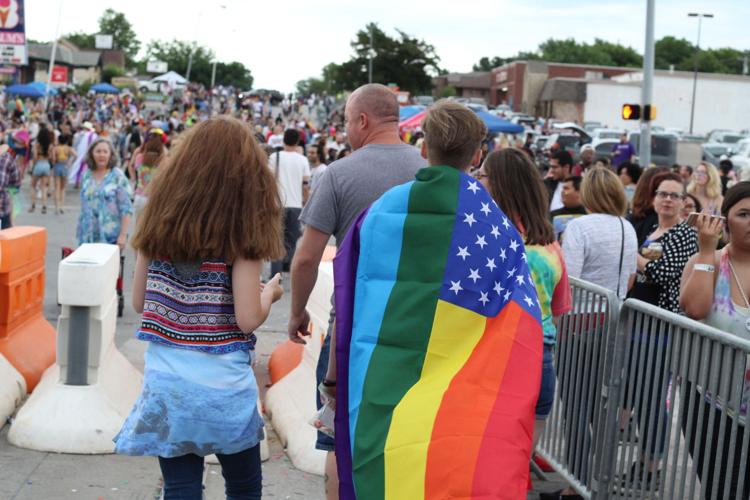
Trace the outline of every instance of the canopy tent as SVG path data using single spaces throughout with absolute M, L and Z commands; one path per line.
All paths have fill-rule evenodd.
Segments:
M 425 107 L 421 105 L 412 105 L 408 106 L 404 106 L 400 107 L 399 112 L 399 122 L 403 121 L 417 114 L 425 109 Z
M 46 83 L 42 82 L 38 82 L 36 81 L 34 82 L 26 84 L 30 87 L 37 89 L 43 93 L 45 92 L 46 87 Z M 54 88 L 50 86 L 49 88 L 48 95 L 57 95 L 58 91 Z
M 96 93 L 101 93 L 116 94 L 120 93 L 120 89 L 108 83 L 103 82 L 98 84 L 93 85 L 90 89 Z
M 479 111 L 477 114 L 487 126 L 488 132 L 493 133 L 518 134 L 523 133 L 525 129 L 522 125 L 515 124 L 484 111 Z
M 23 97 L 39 98 L 44 97 L 44 89 L 41 90 L 29 85 L 25 84 L 17 84 L 6 87 L 4 90 L 5 93 Z
M 171 86 L 180 85 L 184 85 L 188 83 L 186 79 L 174 71 L 170 71 L 166 73 L 152 79 L 152 81 L 157 82 L 163 82 L 167 83 Z
M 420 126 L 426 114 L 426 110 L 423 110 L 404 120 L 399 123 L 399 130 L 403 131 L 416 128 Z

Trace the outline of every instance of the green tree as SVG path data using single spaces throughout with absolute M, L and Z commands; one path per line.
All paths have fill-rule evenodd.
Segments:
M 165 41 L 154 40 L 148 43 L 146 49 L 146 56 L 143 61 L 139 62 L 139 68 L 145 68 L 146 60 L 155 59 L 166 62 L 169 69 L 185 76 L 192 51 L 193 53 L 190 77 L 191 81 L 197 82 L 210 87 L 212 68 L 215 57 L 214 52 L 205 47 L 195 45 L 189 42 L 179 40 Z M 253 78 L 249 69 L 239 62 L 223 63 L 218 61 L 216 69 L 216 85 L 230 85 L 244 89 L 252 88 Z
M 157 59 L 167 63 L 169 69 L 174 71 L 182 75 L 186 75 L 189 60 L 191 52 L 193 53 L 190 78 L 192 81 L 199 82 L 207 86 L 210 85 L 211 73 L 211 65 L 214 58 L 214 54 L 210 49 L 200 46 L 194 46 L 194 43 L 178 40 L 167 41 L 153 40 L 148 43 L 146 49 L 146 56 L 145 60 Z
M 101 34 L 109 34 L 113 36 L 114 48 L 122 50 L 125 54 L 126 62 L 128 66 L 132 65 L 140 49 L 141 43 L 131 24 L 123 13 L 107 8 L 99 19 L 99 29 Z
M 220 85 L 231 86 L 245 90 L 251 89 L 254 81 L 250 70 L 241 63 L 235 61 L 230 63 L 225 63 L 221 62 L 217 63 L 216 72 L 216 79 L 215 84 Z
M 350 90 L 368 82 L 368 66 L 370 46 L 370 33 L 372 33 L 373 45 L 373 82 L 388 83 L 395 83 L 402 89 L 416 94 L 429 92 L 432 86 L 431 80 L 432 76 L 440 73 L 439 59 L 433 46 L 400 30 L 396 30 L 398 37 L 390 37 L 374 23 L 370 23 L 362 30 L 358 31 L 351 43 L 354 53 L 350 60 L 338 65 L 328 65 L 324 70 L 324 79 L 332 91 Z
M 312 94 L 322 94 L 328 90 L 326 82 L 321 78 L 313 77 L 298 81 L 296 85 L 296 89 L 297 93 L 303 95 L 308 96 Z
M 111 83 L 113 77 L 116 77 L 124 75 L 124 70 L 118 66 L 109 64 L 105 65 L 102 71 L 102 81 L 107 83 Z
M 490 71 L 494 68 L 502 66 L 508 62 L 510 62 L 510 59 L 506 59 L 496 56 L 492 58 L 486 57 L 482 57 L 477 63 L 473 65 L 472 70 L 475 71 Z
M 660 69 L 669 69 L 671 64 L 682 69 L 686 67 L 692 69 L 695 46 L 685 39 L 678 39 L 672 36 L 666 36 L 655 42 L 655 68 Z
M 89 34 L 81 32 L 69 33 L 71 34 L 64 35 L 64 38 L 75 44 L 78 48 L 83 49 L 95 49 L 95 34 Z
M 457 95 L 457 89 L 452 85 L 446 85 L 440 92 L 440 98 L 444 98 L 453 97 Z

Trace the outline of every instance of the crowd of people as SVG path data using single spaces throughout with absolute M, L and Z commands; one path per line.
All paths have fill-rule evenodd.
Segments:
M 513 244 L 461 279 L 440 282 L 426 291 L 382 262 L 381 274 L 355 276 L 356 294 L 372 281 L 392 280 L 404 298 L 402 320 L 433 308 L 438 293 L 484 304 L 494 292 L 499 301 L 489 318 L 501 317 L 515 297 L 533 318 L 526 326 L 539 332 L 537 365 L 524 367 L 536 385 L 528 396 L 532 404 L 518 419 L 527 425 L 529 440 L 520 443 L 530 456 L 555 402 L 556 368 L 553 363 L 560 317 L 573 308 L 568 277 L 582 279 L 613 291 L 701 321 L 746 339 L 750 337 L 750 182 L 734 182 L 708 162 L 693 168 L 640 167 L 624 143 L 610 165 L 594 161 L 593 150 L 583 150 L 577 163 L 565 149 L 553 152 L 548 171 L 542 173 L 522 146 L 483 151 L 487 131 L 479 118 L 459 104 L 441 100 L 427 111 L 423 133 L 413 145 L 404 143 L 398 129 L 398 102 L 387 86 L 369 84 L 350 94 L 343 112 L 329 100 L 285 100 L 275 107 L 270 98 L 228 95 L 215 107 L 205 104 L 205 94 L 188 92 L 159 116 L 131 96 L 61 96 L 53 100 L 47 113 L 32 103 L 6 102 L 7 119 L 0 124 L 4 139 L 0 157 L 0 229 L 11 226 L 18 209 L 47 211 L 47 197 L 53 197 L 56 214 L 64 212 L 66 183 L 79 190 L 81 206 L 76 233 L 77 243 L 105 242 L 125 248 L 130 232 L 137 255 L 132 304 L 143 317 L 137 336 L 147 342 L 144 389 L 116 440 L 117 453 L 158 456 L 164 479 L 165 498 L 200 498 L 203 457 L 214 452 L 220 458 L 229 497 L 261 498 L 261 469 L 258 444 L 263 423 L 256 408 L 257 390 L 251 366 L 257 330 L 282 294 L 281 279 L 292 279 L 288 331 L 291 341 L 304 344 L 310 319 L 306 309 L 324 250 L 332 237 L 340 247 L 355 235 L 361 236 L 363 256 L 367 234 L 386 234 L 392 219 L 415 208 L 443 217 L 430 218 L 430 225 L 443 225 L 448 234 L 467 223 L 477 243 L 458 248 L 458 258 L 465 259 L 492 239 L 507 237 Z M 495 208 L 483 203 L 480 213 L 460 213 L 460 201 L 436 196 L 409 200 L 409 206 L 393 206 L 394 192 L 413 182 L 433 182 L 419 173 L 447 167 L 436 175 L 487 193 Z M 336 421 L 336 432 L 319 432 L 316 448 L 327 451 L 325 486 L 328 498 L 345 497 L 358 486 L 340 450 L 350 446 L 348 422 Z M 318 364 L 317 407 L 336 403 L 338 386 L 345 385 L 351 399 L 352 381 L 338 380 L 337 356 L 357 346 L 338 345 L 337 297 Z M 652 427 L 640 429 L 642 449 L 626 483 L 658 477 L 665 434 Z M 666 380 L 656 380 L 657 397 L 633 403 L 632 413 L 644 412 L 648 423 L 666 412 Z M 750 485 L 750 460 L 748 467 L 701 479 L 722 498 L 725 474 L 745 478 L 744 499 Z M 690 445 L 695 460 L 715 462 L 716 449 Z M 423 250 L 428 241 L 403 237 L 402 248 Z M 580 498 L 570 487 L 542 498 Z M 372 313 L 354 308 L 352 322 L 373 320 Z M 28 175 L 28 201 L 14 195 Z M 430 247 L 452 266 L 448 248 Z M 505 262 L 519 251 L 524 256 L 511 270 Z M 362 390 L 362 412 L 367 411 L 367 386 Z M 261 276 L 263 261 L 271 262 L 269 276 Z M 368 209 L 383 215 L 361 221 Z M 400 401 L 377 402 L 394 410 Z M 375 461 L 387 451 L 371 448 Z M 522 289 L 525 278 L 535 294 Z M 665 362 L 651 355 L 650 363 Z M 411 365 L 422 358 L 405 358 Z M 707 402 L 705 412 L 717 411 Z

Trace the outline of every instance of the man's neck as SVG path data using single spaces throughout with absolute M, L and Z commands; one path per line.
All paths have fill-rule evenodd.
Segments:
M 372 144 L 381 144 L 388 145 L 403 144 L 398 134 L 398 130 L 392 130 L 389 128 L 387 129 L 375 130 L 367 136 L 365 138 L 361 147 Z
M 297 151 L 296 146 L 292 146 L 284 145 L 283 147 L 283 151 L 288 152 L 295 152 Z

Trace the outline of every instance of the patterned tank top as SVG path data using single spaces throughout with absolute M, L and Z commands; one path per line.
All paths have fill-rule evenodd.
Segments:
M 256 339 L 254 334 L 243 334 L 236 322 L 231 277 L 231 267 L 220 260 L 205 261 L 201 264 L 174 264 L 168 260 L 152 260 L 148 268 L 142 324 L 137 334 L 139 339 L 182 348 L 217 354 L 222 354 L 240 350 L 254 350 Z
M 731 284 L 733 279 L 729 265 L 729 255 L 726 247 L 721 254 L 719 270 L 716 281 L 713 304 L 709 314 L 703 321 L 704 323 L 742 338 L 750 340 L 750 334 L 746 327 L 746 322 L 750 316 L 750 310 L 734 303 L 731 296 Z M 739 408 L 742 421 L 746 417 L 750 398 L 750 360 L 746 359 L 744 381 Z M 735 415 L 738 404 L 730 399 L 728 412 Z M 717 397 L 717 406 L 723 407 L 723 402 Z

